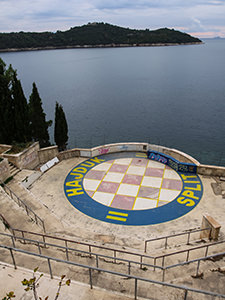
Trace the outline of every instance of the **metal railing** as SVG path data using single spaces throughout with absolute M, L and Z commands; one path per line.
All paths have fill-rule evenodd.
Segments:
M 202 249 L 206 248 L 205 253 L 205 257 L 207 257 L 209 248 L 210 247 L 225 243 L 225 240 L 221 241 L 220 241 L 209 244 L 198 246 L 187 249 L 177 251 L 170 253 L 165 254 L 157 256 L 154 257 L 154 265 L 156 265 L 157 261 L 157 259 L 162 259 L 162 267 L 166 266 L 165 265 L 165 258 L 168 257 L 180 254 L 185 253 L 187 254 L 186 258 L 186 262 L 189 262 L 189 256 L 191 251 Z
M 47 260 L 49 273 L 52 279 L 53 278 L 53 274 L 51 262 L 53 261 L 79 267 L 83 269 L 88 269 L 89 273 L 89 280 L 90 288 L 93 289 L 93 282 L 92 275 L 93 271 L 103 272 L 111 275 L 123 277 L 129 279 L 134 279 L 134 299 L 137 300 L 138 294 L 138 282 L 146 282 L 166 287 L 170 287 L 175 289 L 184 290 L 183 300 L 187 300 L 188 293 L 191 292 L 210 296 L 216 298 L 221 298 L 225 299 L 225 295 L 213 292 L 201 290 L 185 286 L 181 286 L 169 283 L 154 280 L 121 273 L 100 268 L 94 267 L 73 262 L 60 259 L 53 257 L 43 255 L 11 247 L 0 245 L 0 249 L 1 248 L 9 250 L 15 270 L 17 267 L 14 252 L 17 252 L 28 255 L 42 258 Z
M 4 217 L 1 213 L 0 215 L 0 219 L 4 225 L 5 227 L 6 228 L 10 230 L 11 227 L 9 223 Z
M 168 239 L 180 236 L 184 236 L 187 235 L 187 240 L 186 244 L 188 245 L 190 242 L 191 234 L 198 232 L 207 231 L 211 231 L 211 228 L 205 228 L 203 229 L 199 229 L 186 232 L 183 232 L 175 234 L 165 236 L 151 239 L 145 241 L 144 251 L 146 254 L 147 250 L 147 247 L 148 243 L 161 240 L 165 240 L 165 244 L 164 245 L 165 249 L 167 249 L 168 243 Z
M 117 259 L 119 254 L 124 256 L 127 255 L 136 258 L 140 263 L 140 265 L 142 265 L 144 259 L 153 261 L 154 257 L 152 256 L 140 253 L 137 253 L 125 250 L 113 248 L 113 247 L 102 246 L 86 242 L 72 240 L 59 237 L 56 237 L 44 234 L 32 232 L 27 231 L 18 229 L 12 229 L 12 232 L 15 237 L 16 233 L 20 233 L 23 238 L 27 236 L 31 236 L 40 237 L 45 244 L 47 240 L 60 241 L 62 241 L 66 248 L 70 244 L 76 245 L 74 244 L 81 245 L 88 248 L 88 253 L 90 253 L 91 254 L 93 249 L 104 250 L 108 251 L 113 253 L 114 262 Z
M 192 263 L 193 263 L 197 262 L 196 275 L 195 274 L 196 278 L 199 274 L 199 270 L 201 261 L 210 260 L 214 258 L 223 257 L 225 256 L 225 252 L 221 252 L 223 253 L 218 253 L 211 255 L 199 258 L 176 264 L 165 267 L 163 267 L 163 276 L 162 281 L 166 280 L 165 279 L 165 271 L 169 269 L 181 266 L 188 265 Z
M 165 274 L 168 269 L 180 266 L 183 266 L 190 263 L 198 262 L 197 268 L 196 275 L 197 276 L 201 260 L 205 260 L 209 259 L 223 255 L 225 256 L 225 252 L 213 254 L 214 255 L 208 255 L 208 247 L 209 247 L 215 244 L 206 245 L 206 249 L 205 256 L 203 257 L 192 260 L 189 260 L 189 254 L 186 261 L 180 263 L 167 266 L 165 266 L 165 259 L 162 260 L 162 266 L 156 265 L 156 260 L 154 260 L 154 264 L 148 264 L 141 261 L 139 262 L 128 259 L 120 258 L 113 256 L 106 255 L 87 251 L 80 250 L 69 247 L 56 244 L 47 243 L 46 240 L 42 241 L 33 240 L 28 238 L 12 235 L 4 233 L 0 233 L 0 236 L 4 236 L 10 238 L 12 242 L 12 246 L 16 249 L 16 241 L 18 240 L 23 241 L 24 244 L 27 243 L 36 245 L 38 248 L 39 254 L 43 254 L 41 248 L 54 247 L 59 249 L 65 252 L 66 256 L 66 261 L 71 261 L 69 257 L 69 251 L 82 255 L 90 258 L 95 257 L 95 264 L 98 269 L 99 265 L 99 260 L 101 259 L 109 262 L 127 265 L 128 269 L 128 275 L 132 274 L 131 273 L 131 265 L 139 265 L 140 269 L 145 268 L 152 268 L 153 270 L 158 269 L 162 271 L 162 281 L 164 282 L 165 278 Z M 198 249 L 203 248 L 202 246 L 194 248 L 194 250 Z M 156 258 L 163 258 L 165 257 L 162 255 Z M 225 241 L 216 243 L 216 245 L 225 242 Z M 179 251 L 179 253 L 183 253 L 185 251 Z M 169 254 L 164 256 L 170 256 Z
M 145 268 L 151 268 L 155 271 L 155 268 L 162 270 L 164 268 L 160 266 L 156 266 L 152 264 L 143 263 L 142 261 L 139 262 L 128 259 L 120 258 L 113 256 L 86 251 L 80 250 L 66 246 L 62 246 L 57 244 L 48 243 L 45 241 L 38 241 L 23 237 L 20 237 L 4 233 L 0 233 L 0 236 L 9 237 L 12 243 L 12 247 L 16 248 L 16 241 L 21 241 L 25 244 L 27 243 L 32 244 L 38 247 L 39 254 L 43 254 L 41 248 L 44 248 L 51 247 L 59 249 L 65 252 L 66 256 L 66 261 L 71 261 L 69 257 L 69 253 L 76 253 L 74 254 L 85 256 L 90 258 L 95 257 L 95 261 L 96 267 L 99 267 L 99 260 L 105 260 L 105 262 L 107 258 L 107 262 L 111 262 L 115 264 L 117 263 L 119 264 L 123 263 L 125 266 L 127 263 L 128 273 L 130 276 L 131 272 L 131 267 L 132 265 L 136 265 L 140 267 L 140 269 Z
M 45 231 L 46 233 L 45 228 L 44 222 L 29 206 L 22 200 L 7 186 L 6 186 L 3 182 L 2 187 L 9 197 L 16 202 L 19 206 L 20 207 L 24 208 L 28 216 L 33 220 L 34 220 L 37 225 L 41 225 L 43 229 L 44 233 Z

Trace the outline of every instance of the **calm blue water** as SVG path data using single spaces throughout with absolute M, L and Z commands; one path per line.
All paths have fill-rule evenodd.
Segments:
M 225 165 L 225 40 L 205 40 L 205 44 L 189 46 L 98 49 L 77 49 L 42 51 L 9 53 L 0 53 L 0 56 L 7 64 L 11 63 L 17 70 L 27 97 L 30 95 L 33 81 L 35 81 L 42 99 L 47 118 L 54 120 L 55 101 L 60 102 L 63 106 L 69 126 L 69 147 L 88 147 L 106 143 L 126 141 L 137 141 L 155 143 L 176 148 L 192 155 L 203 163 L 218 164 Z M 50 131 L 52 141 L 53 143 L 53 126 Z

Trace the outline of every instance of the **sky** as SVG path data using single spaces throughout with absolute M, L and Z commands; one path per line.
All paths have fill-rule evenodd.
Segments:
M 102 22 L 120 26 L 138 29 L 148 29 L 152 30 L 166 27 L 173 28 L 200 38 L 222 37 L 225 38 L 225 0 L 128 0 L 0 0 L 0 32 L 9 32 L 30 31 L 34 32 L 49 31 L 54 32 L 58 30 L 64 31 L 76 26 L 80 26 L 92 22 Z

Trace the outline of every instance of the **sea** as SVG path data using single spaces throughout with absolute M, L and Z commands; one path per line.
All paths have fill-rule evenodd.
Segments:
M 62 105 L 65 112 L 69 130 L 68 148 L 80 147 L 85 148 L 104 144 L 120 142 L 145 142 L 162 145 L 180 150 L 192 156 L 204 164 L 225 165 L 225 39 L 205 39 L 201 45 L 192 45 L 152 47 L 101 48 L 29 51 L 0 53 L 0 56 L 7 65 L 11 64 L 16 71 L 21 82 L 28 101 L 32 90 L 32 82 L 36 83 L 40 95 L 47 120 L 53 120 L 53 124 L 49 131 L 52 145 L 54 142 L 54 125 L 55 105 L 56 101 Z

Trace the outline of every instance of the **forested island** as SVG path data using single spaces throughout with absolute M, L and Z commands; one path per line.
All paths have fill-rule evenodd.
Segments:
M 89 23 L 86 25 L 74 27 L 66 31 L 48 32 L 43 32 L 39 33 L 35 32 L 22 32 L 0 33 L 0 51 L 17 51 L 28 50 L 73 48 L 92 47 L 111 47 L 146 46 L 163 46 L 172 45 L 195 44 L 203 43 L 201 40 L 188 34 L 172 29 L 164 28 L 153 30 L 146 29 L 144 30 L 140 30 L 125 28 L 105 23 Z

